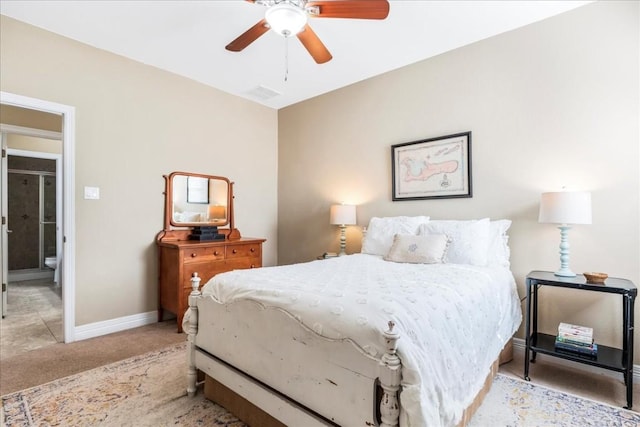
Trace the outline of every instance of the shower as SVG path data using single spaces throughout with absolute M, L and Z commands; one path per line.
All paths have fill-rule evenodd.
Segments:
M 54 281 L 58 282 L 58 274 L 52 274 L 55 270 L 57 253 L 56 224 L 56 160 L 15 155 L 8 155 L 8 216 L 10 233 L 8 237 L 9 255 L 8 263 L 9 281 L 48 277 L 54 275 Z

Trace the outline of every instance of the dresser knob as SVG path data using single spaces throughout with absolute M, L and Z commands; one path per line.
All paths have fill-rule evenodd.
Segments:
M 238 253 L 237 252 L 237 249 L 233 249 L 232 252 L 234 254 Z
M 257 267 L 253 264 L 251 264 L 251 268 L 255 268 Z
M 255 248 L 251 247 L 253 248 L 250 248 L 250 252 L 253 252 L 251 253 L 255 252 Z
M 198 255 L 195 253 L 191 253 L 191 257 L 195 257 Z
M 217 251 L 214 251 L 214 255 L 217 256 L 220 254 L 219 251 L 215 250 Z

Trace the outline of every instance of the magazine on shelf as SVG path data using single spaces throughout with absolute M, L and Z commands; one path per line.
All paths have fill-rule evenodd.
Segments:
M 597 356 L 597 352 L 598 348 L 597 344 L 586 345 L 582 345 L 570 344 L 565 342 L 557 341 L 556 339 L 555 346 L 556 349 L 568 352 L 577 353 L 583 355 L 593 356 Z

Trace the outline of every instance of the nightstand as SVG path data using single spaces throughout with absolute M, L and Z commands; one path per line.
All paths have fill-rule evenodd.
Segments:
M 524 378 L 529 382 L 529 362 L 534 363 L 538 353 L 586 364 L 622 373 L 627 390 L 627 404 L 626 409 L 632 409 L 633 379 L 633 358 L 634 304 L 637 293 L 637 287 L 629 280 L 617 278 L 607 278 L 604 284 L 589 284 L 583 275 L 578 275 L 574 277 L 564 277 L 556 276 L 553 272 L 541 271 L 531 271 L 526 278 L 526 301 Z M 555 346 L 555 336 L 538 332 L 538 291 L 541 286 L 552 286 L 579 290 L 618 294 L 622 296 L 623 310 L 622 322 L 623 334 L 623 341 L 621 349 L 598 344 L 597 356 L 593 358 L 571 353 L 556 351 Z
M 328 259 L 337 257 L 338 255 L 338 254 L 330 252 L 325 252 L 324 254 L 317 257 L 318 260 Z

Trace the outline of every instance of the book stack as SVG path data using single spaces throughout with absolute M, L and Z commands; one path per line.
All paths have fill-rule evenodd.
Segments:
M 594 343 L 593 338 L 593 328 L 565 323 L 560 323 L 558 327 L 558 334 L 555 341 L 555 346 L 556 350 L 564 351 L 592 357 L 597 357 L 597 344 Z
M 199 227 L 194 227 L 188 237 L 189 240 L 207 241 L 216 240 L 225 240 L 225 235 L 218 232 L 217 226 L 201 226 Z

